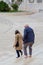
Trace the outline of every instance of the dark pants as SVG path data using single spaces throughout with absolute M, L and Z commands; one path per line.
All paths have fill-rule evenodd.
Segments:
M 24 55 L 28 56 L 27 55 L 27 47 L 29 47 L 29 55 L 32 55 L 32 47 L 33 43 L 32 42 L 30 43 L 25 43 L 24 46 Z
M 22 56 L 23 52 L 20 50 L 16 50 L 17 56 L 18 57 L 20 57 L 20 52 Z

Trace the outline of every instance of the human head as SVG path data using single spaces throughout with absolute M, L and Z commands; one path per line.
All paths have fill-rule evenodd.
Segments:
M 15 34 L 21 33 L 17 30 L 16 29 Z
M 25 28 L 30 26 L 27 24 L 23 26 L 25 27 Z

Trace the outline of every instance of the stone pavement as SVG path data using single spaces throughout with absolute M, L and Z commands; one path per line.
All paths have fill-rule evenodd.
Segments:
M 43 65 L 43 13 L 38 13 L 30 15 L 26 15 L 22 16 L 24 15 L 16 16 L 12 15 L 12 12 L 11 14 L 7 13 L 0 13 L 0 65 Z M 34 29 L 35 35 L 35 42 L 33 46 L 33 54 L 32 58 L 29 58 L 25 59 L 24 56 L 23 56 L 18 59 L 16 59 L 16 53 L 14 47 L 13 49 L 14 37 L 14 33 L 17 28 L 23 35 L 24 26 L 25 24 L 29 24 L 29 26 L 30 26 Z

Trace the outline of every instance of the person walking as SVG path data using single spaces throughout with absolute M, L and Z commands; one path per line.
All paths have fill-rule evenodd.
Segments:
M 29 57 L 33 56 L 32 55 L 32 46 L 34 43 L 35 35 L 33 29 L 27 25 L 23 26 L 25 27 L 24 32 L 23 40 L 24 42 L 24 54 L 26 59 L 28 56 L 27 51 L 27 47 L 29 47 Z
M 20 56 L 20 52 L 22 56 L 23 52 L 22 51 L 22 46 L 23 42 L 21 33 L 17 30 L 15 32 L 15 42 L 13 46 L 13 48 L 14 46 L 17 54 L 17 57 L 15 58 L 19 58 Z

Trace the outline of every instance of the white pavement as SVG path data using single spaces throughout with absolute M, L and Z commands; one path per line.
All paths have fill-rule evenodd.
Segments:
M 24 15 L 14 16 L 14 14 L 10 14 L 6 13 L 8 14 L 4 13 L 0 13 L 0 65 L 43 65 L 43 11 L 42 13 L 38 13 L 30 15 Z M 33 54 L 32 58 L 23 59 L 25 58 L 23 56 L 18 59 L 16 59 L 16 53 L 14 47 L 13 49 L 14 37 L 14 33 L 16 29 L 20 30 L 20 31 L 23 35 L 24 26 L 25 24 L 29 24 L 29 26 L 30 26 L 34 29 L 35 35 L 35 42 L 33 46 Z

